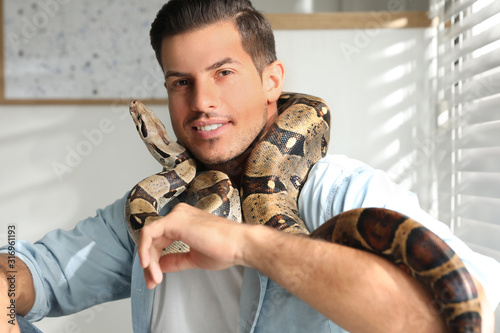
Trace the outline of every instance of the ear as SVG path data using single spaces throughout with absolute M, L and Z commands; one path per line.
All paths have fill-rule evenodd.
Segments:
M 285 73 L 284 65 L 281 61 L 277 60 L 272 63 L 266 66 L 263 71 L 262 76 L 263 88 L 265 93 L 267 97 L 268 104 L 271 104 L 277 101 L 280 96 L 282 92 Z

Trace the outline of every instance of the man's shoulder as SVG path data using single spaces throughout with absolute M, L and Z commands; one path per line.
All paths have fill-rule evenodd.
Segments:
M 327 155 L 316 163 L 311 170 L 299 196 L 298 204 L 301 215 L 311 231 L 316 228 L 323 222 L 335 215 L 345 210 L 358 207 L 364 196 L 376 171 L 376 170 L 361 161 L 342 155 Z
M 311 170 L 311 175 L 319 174 L 323 174 L 323 176 L 347 176 L 360 173 L 367 172 L 372 172 L 375 170 L 365 163 L 359 160 L 349 157 L 345 155 L 327 155 L 321 159 L 315 164 Z

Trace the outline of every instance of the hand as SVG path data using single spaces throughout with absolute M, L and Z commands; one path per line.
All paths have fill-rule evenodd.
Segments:
M 142 228 L 138 251 L 139 257 L 144 270 L 147 287 L 152 288 L 157 284 L 161 283 L 163 277 L 162 273 L 173 272 L 195 268 L 210 270 L 221 270 L 237 264 L 242 264 L 242 252 L 247 232 L 253 227 L 243 224 L 235 223 L 224 218 L 218 217 L 194 207 L 182 203 L 175 206 L 168 215 Z M 161 255 L 162 250 L 167 247 L 175 240 L 180 240 L 190 246 L 190 252 Z

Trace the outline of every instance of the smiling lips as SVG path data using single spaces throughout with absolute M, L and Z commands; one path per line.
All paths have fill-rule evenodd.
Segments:
M 207 132 L 208 131 L 212 131 L 217 129 L 224 125 L 222 124 L 212 124 L 210 125 L 198 126 L 195 128 L 199 131 Z

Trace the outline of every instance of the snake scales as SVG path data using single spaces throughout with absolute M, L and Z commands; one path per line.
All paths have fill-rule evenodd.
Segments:
M 150 152 L 163 167 L 162 171 L 139 182 L 131 191 L 127 200 L 125 213 L 128 230 L 133 240 L 138 244 L 141 227 L 160 218 L 158 212 L 175 197 L 207 211 L 240 222 L 262 224 L 291 233 L 310 234 L 297 211 L 297 199 L 301 186 L 313 164 L 326 154 L 328 146 L 330 113 L 324 101 L 315 97 L 299 94 L 283 94 L 278 102 L 279 117 L 273 125 L 258 141 L 249 157 L 244 171 L 240 193 L 232 187 L 228 176 L 218 171 L 205 171 L 198 175 L 196 162 L 184 147 L 168 138 L 164 126 L 154 113 L 138 101 L 131 102 L 130 111 L 139 134 Z M 469 273 L 462 262 L 446 243 L 416 221 L 396 212 L 380 208 L 364 208 L 344 212 L 329 220 L 313 232 L 310 236 L 371 252 L 386 258 L 406 271 L 429 288 L 434 296 L 433 304 L 442 316 L 451 332 L 481 332 L 480 305 L 476 288 Z M 190 248 L 182 242 L 174 242 L 163 253 L 185 252 Z

